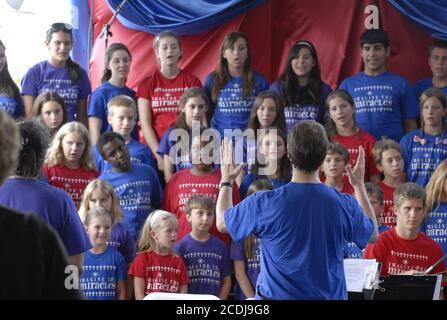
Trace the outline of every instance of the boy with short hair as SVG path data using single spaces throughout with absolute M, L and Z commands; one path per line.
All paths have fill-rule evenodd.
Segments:
M 390 53 L 389 39 L 388 35 L 384 30 L 378 29 L 365 30 L 361 36 L 361 54 L 364 64 L 364 71 L 354 76 L 347 78 L 340 84 L 340 88 L 349 92 L 355 101 L 356 109 L 356 120 L 359 127 L 365 130 L 372 135 L 378 140 L 385 136 L 398 142 L 405 133 L 415 130 L 417 126 L 416 120 L 419 115 L 417 100 L 411 87 L 408 81 L 404 78 L 387 71 L 386 66 L 386 60 Z
M 343 174 L 345 170 L 345 168 L 349 161 L 349 154 L 345 147 L 337 143 L 329 143 L 326 157 L 321 168 L 324 173 L 325 177 L 325 184 L 333 187 L 342 193 L 354 194 L 354 190 L 350 184 L 347 178 L 345 178 Z
M 440 89 L 447 95 L 447 41 L 443 40 L 438 40 L 433 42 L 429 49 L 429 56 L 428 63 L 430 67 L 432 73 L 432 77 L 426 78 L 419 81 L 414 84 L 413 89 L 417 98 L 419 98 L 424 91 L 429 88 L 434 87 Z
M 209 294 L 217 296 L 223 300 L 227 298 L 231 288 L 231 279 L 232 269 L 227 246 L 220 240 L 208 232 L 214 223 L 215 208 L 214 201 L 210 198 L 203 195 L 195 195 L 189 199 L 186 208 L 186 216 L 188 221 L 191 225 L 192 231 L 179 242 L 175 247 L 175 251 L 183 258 L 188 269 L 188 276 L 190 281 L 188 285 L 188 293 L 199 294 Z
M 99 178 L 107 181 L 111 183 L 118 198 L 123 212 L 123 223 L 131 233 L 136 242 L 140 231 L 149 213 L 155 209 L 160 207 L 162 196 L 162 188 L 157 174 L 153 168 L 145 164 L 137 164 L 131 162 L 129 150 L 124 139 L 120 134 L 113 132 L 105 132 L 100 137 L 97 144 L 98 151 L 105 160 L 110 165 L 111 169 L 103 172 Z
M 124 139 L 128 147 L 131 157 L 131 163 L 144 164 L 149 165 L 156 170 L 157 168 L 156 164 L 147 145 L 145 145 L 132 138 L 132 133 L 136 125 L 137 112 L 135 100 L 130 97 L 125 95 L 117 95 L 110 100 L 107 105 L 108 109 L 108 113 L 107 118 L 113 132 L 119 133 Z M 100 154 L 96 146 L 94 148 L 94 157 L 99 172 L 101 173 L 110 168 Z
M 373 149 L 373 156 L 378 170 L 383 174 L 384 178 L 383 180 L 377 183 L 384 193 L 384 209 L 377 224 L 383 224 L 389 227 L 394 227 L 396 224 L 396 216 L 393 209 L 394 203 L 393 192 L 402 184 L 404 173 L 403 171 L 404 167 L 404 161 L 400 145 L 392 139 L 382 139 L 377 141 Z
M 424 209 L 426 193 L 424 188 L 415 183 L 403 183 L 394 193 L 395 210 L 397 218 L 397 222 L 396 227 L 380 234 L 377 242 L 373 244 L 368 244 L 365 251 L 365 258 L 370 259 L 376 259 L 383 264 L 381 274 L 382 276 L 389 275 L 423 273 L 444 255 L 440 246 L 433 240 L 418 230 L 424 218 Z M 444 260 L 438 265 L 428 274 L 434 274 L 446 271 Z

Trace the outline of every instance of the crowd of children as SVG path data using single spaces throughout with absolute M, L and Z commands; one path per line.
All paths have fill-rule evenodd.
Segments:
M 159 69 L 139 84 L 136 92 L 125 85 L 131 68 L 132 54 L 123 43 L 114 43 L 107 48 L 102 83 L 93 93 L 86 72 L 69 58 L 73 43 L 72 26 L 55 22 L 47 32 L 48 59 L 30 68 L 23 78 L 20 91 L 9 75 L 4 45 L 0 40 L 0 108 L 16 119 L 29 118 L 20 127 L 22 151 L 16 171 L 0 189 L 0 203 L 17 209 L 37 213 L 58 231 L 74 264 L 83 265 L 80 285 L 86 299 L 141 299 L 153 292 L 211 294 L 223 299 L 243 299 L 255 297 L 262 245 L 255 234 L 238 243 L 216 229 L 215 210 L 221 180 L 219 147 L 224 136 L 234 138 L 237 162 L 248 164 L 233 184 L 233 205 L 254 193 L 277 189 L 289 183 L 292 173 L 287 134 L 295 124 L 307 119 L 324 123 L 330 144 L 321 169 L 321 179 L 338 192 L 355 195 L 345 167 L 355 168 L 359 153 L 365 156 L 365 178 L 368 197 L 376 215 L 380 234 L 378 242 L 363 248 L 351 242 L 344 245 L 344 258 L 376 258 L 384 264 L 383 274 L 422 272 L 447 251 L 447 141 L 446 124 L 447 42 L 437 40 L 430 49 L 429 60 L 434 77 L 417 83 L 414 88 L 403 78 L 386 70 L 386 59 L 391 49 L 387 33 L 382 30 L 367 30 L 361 36 L 361 53 L 364 63 L 364 72 L 345 79 L 334 92 L 321 78 L 317 50 L 307 39 L 296 42 L 290 50 L 285 67 L 278 80 L 269 85 L 265 77 L 252 69 L 252 54 L 246 34 L 233 32 L 224 37 L 217 68 L 202 81 L 178 66 L 182 53 L 180 38 L 172 31 L 164 31 L 154 38 L 153 46 Z M 34 199 L 19 205 L 20 192 Z M 233 135 L 235 129 L 251 131 L 246 135 Z M 445 272 L 445 264 L 440 264 L 433 272 Z

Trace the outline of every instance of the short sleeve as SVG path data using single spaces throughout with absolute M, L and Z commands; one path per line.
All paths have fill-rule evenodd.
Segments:
M 257 228 L 257 222 L 259 218 L 259 213 L 262 212 L 259 207 L 259 201 L 261 193 L 257 193 L 259 194 L 254 194 L 250 197 L 247 198 L 235 206 L 226 210 L 224 214 L 224 218 L 225 222 L 228 232 L 233 240 L 237 242 L 241 241 L 251 234 L 256 234 Z

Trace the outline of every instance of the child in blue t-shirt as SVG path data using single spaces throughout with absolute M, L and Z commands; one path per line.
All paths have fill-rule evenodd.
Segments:
M 188 293 L 199 294 L 209 294 L 217 296 L 223 300 L 227 299 L 229 293 L 231 288 L 231 277 L 232 271 L 228 249 L 223 242 L 208 232 L 214 222 L 214 201 L 209 197 L 202 195 L 195 195 L 189 199 L 186 208 L 186 216 L 191 225 L 192 230 L 190 234 L 186 236 L 175 246 L 175 250 L 184 260 L 188 270 L 189 281 L 188 288 Z
M 89 98 L 88 115 L 89 130 L 92 142 L 95 145 L 101 133 L 111 130 L 108 119 L 108 103 L 114 96 L 125 95 L 135 99 L 136 92 L 125 85 L 131 66 L 132 57 L 128 48 L 123 43 L 112 43 L 107 49 L 105 55 L 105 66 L 101 80 L 101 85 L 93 91 Z M 138 139 L 138 131 L 136 126 L 131 130 L 133 139 Z
M 89 211 L 85 222 L 86 230 L 91 242 L 92 248 L 84 254 L 83 272 L 80 281 L 80 286 L 86 298 L 90 300 L 126 300 L 127 295 L 126 288 L 127 270 L 123 256 L 114 249 L 109 247 L 107 243 L 111 233 L 112 227 L 112 218 L 107 210 L 101 207 L 95 207 Z
M 233 259 L 236 281 L 234 288 L 234 296 L 236 300 L 243 300 L 253 298 L 255 297 L 257 279 L 260 269 L 260 240 L 252 234 L 243 241 L 237 243 L 233 241 L 230 248 L 230 259 Z M 249 196 L 257 192 L 274 189 L 270 181 L 261 179 L 259 179 L 252 182 L 249 187 L 246 195 Z
M 400 142 L 404 159 L 407 181 L 417 183 L 423 187 L 425 187 L 429 180 L 431 175 L 442 160 L 447 159 L 447 134 L 445 131 L 445 114 L 447 106 L 447 99 L 444 93 L 440 89 L 434 88 L 430 88 L 423 92 L 420 98 L 421 124 L 421 128 L 409 133 L 402 138 Z
M 231 32 L 225 36 L 219 53 L 220 57 L 220 62 L 215 71 L 205 77 L 204 83 L 204 87 L 212 103 L 212 107 L 209 113 L 211 116 L 211 127 L 218 130 L 223 140 L 225 129 L 239 129 L 243 131 L 247 128 L 248 119 L 255 97 L 261 92 L 268 89 L 268 83 L 264 76 L 252 70 L 252 54 L 249 48 L 248 39 L 244 33 L 238 32 Z
M 386 70 L 386 60 L 390 53 L 389 39 L 388 35 L 384 30 L 378 29 L 369 29 L 364 32 L 361 37 L 361 53 L 364 64 L 364 72 L 346 79 L 340 84 L 340 88 L 349 92 L 355 101 L 356 109 L 356 119 L 358 126 L 372 135 L 378 140 L 385 136 L 398 142 L 406 132 L 410 132 L 417 128 L 417 119 L 419 115 L 417 100 L 411 87 L 407 80 Z
M 105 132 L 100 137 L 97 144 L 98 149 L 101 155 L 110 165 L 112 169 L 103 172 L 99 178 L 106 180 L 113 186 L 115 192 L 119 199 L 121 208 L 123 212 L 123 223 L 133 235 L 135 242 L 147 216 L 155 209 L 160 207 L 162 196 L 162 190 L 158 176 L 153 168 L 144 164 L 135 164 L 131 162 L 129 150 L 124 139 L 120 134 L 113 132 Z
M 149 165 L 157 171 L 157 166 L 148 146 L 139 142 L 132 137 L 132 133 L 135 131 L 137 114 L 136 103 L 131 97 L 124 95 L 116 95 L 107 103 L 108 113 L 107 120 L 113 132 L 119 133 L 124 139 L 131 155 L 131 161 L 132 163 Z M 100 173 L 110 169 L 110 165 L 106 163 L 100 154 L 96 145 L 94 148 L 94 156 L 97 167 Z

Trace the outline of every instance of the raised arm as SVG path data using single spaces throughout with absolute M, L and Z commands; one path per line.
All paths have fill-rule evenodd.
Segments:
M 234 164 L 233 153 L 233 147 L 231 141 L 225 138 L 222 142 L 221 147 L 221 180 L 220 189 L 216 205 L 216 225 L 218 229 L 221 233 L 228 233 L 224 219 L 224 215 L 225 211 L 233 206 L 232 194 L 232 190 L 233 184 L 236 178 L 245 165 L 245 163 L 242 163 L 237 166 Z
M 349 165 L 345 167 L 348 174 L 350 184 L 353 186 L 355 192 L 355 196 L 360 205 L 363 209 L 365 215 L 372 219 L 374 224 L 374 231 L 371 237 L 368 242 L 373 243 L 377 241 L 378 237 L 378 227 L 376 218 L 372 207 L 369 201 L 364 183 L 365 163 L 365 155 L 364 148 L 360 146 L 359 149 L 359 153 L 355 167 L 352 169 Z
M 152 115 L 150 109 L 150 101 L 143 98 L 138 98 L 138 109 L 139 117 L 144 138 L 145 139 L 153 154 L 156 156 L 158 167 L 161 171 L 163 168 L 163 159 L 157 154 L 157 150 L 159 146 L 159 142 L 157 138 L 154 130 L 152 126 Z

